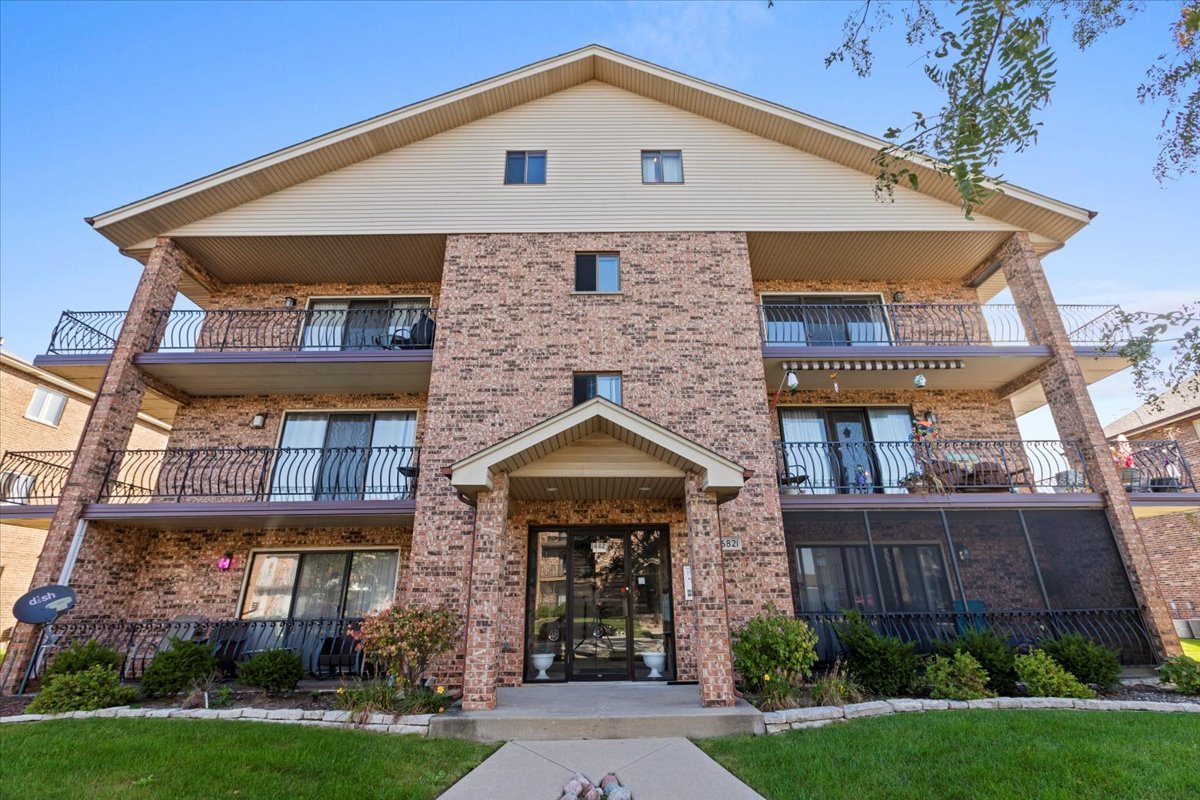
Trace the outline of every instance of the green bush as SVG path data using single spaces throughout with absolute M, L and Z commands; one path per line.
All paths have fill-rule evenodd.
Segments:
M 988 689 L 1002 696 L 1012 696 L 1015 692 L 1016 674 L 1014 664 L 1015 650 L 989 629 L 981 630 L 971 629 L 953 641 L 939 644 L 938 649 L 940 655 L 952 657 L 959 652 L 969 653 L 988 674 Z
M 1184 694 L 1200 694 L 1200 662 L 1185 655 L 1180 655 L 1168 659 L 1158 670 L 1161 680 L 1173 684 L 1177 692 Z
M 772 611 L 751 619 L 732 634 L 733 665 L 749 691 L 760 694 L 764 689 L 774 693 L 781 692 L 779 682 L 794 687 L 810 672 L 816 661 L 816 634 L 806 623 L 793 617 Z M 767 689 L 766 684 L 773 681 L 777 686 Z
M 1015 666 L 1019 679 L 1024 683 L 1029 694 L 1033 696 L 1077 698 L 1095 698 L 1095 692 L 1080 682 L 1042 650 L 1034 650 L 1027 655 L 1018 655 L 1015 659 Z
M 862 689 L 851 675 L 838 660 L 828 672 L 814 679 L 809 688 L 809 695 L 814 705 L 821 706 L 839 706 L 862 701 L 863 697 Z
M 56 654 L 50 665 L 45 671 L 43 679 L 44 682 L 61 675 L 84 672 L 94 666 L 102 666 L 113 671 L 119 675 L 124 662 L 123 656 L 114 650 L 92 640 L 82 644 L 76 643 Z
M 301 656 L 289 650 L 281 649 L 257 653 L 249 660 L 238 665 L 238 674 L 240 682 L 248 686 L 257 687 L 269 692 L 279 692 L 293 690 L 304 675 L 304 670 Z
M 206 680 L 217 668 L 217 660 L 210 645 L 172 637 L 169 648 L 157 654 L 141 676 L 141 689 L 147 695 L 153 697 L 173 695 L 190 688 L 194 683 Z
M 876 633 L 859 613 L 854 611 L 846 613 L 846 622 L 838 626 L 838 633 L 846 652 L 845 664 L 866 693 L 880 697 L 900 697 L 911 693 L 916 685 L 921 658 L 915 651 L 915 645 L 892 637 L 883 637 Z
M 997 696 L 988 689 L 988 673 L 972 655 L 965 650 L 959 650 L 951 656 L 936 656 L 927 664 L 926 677 L 930 687 L 930 697 L 937 699 L 964 700 L 971 700 Z
M 1117 653 L 1078 634 L 1068 634 L 1057 639 L 1043 642 L 1040 648 L 1061 666 L 1083 683 L 1107 689 L 1117 685 L 1122 672 Z
M 126 705 L 136 698 L 137 692 L 131 687 L 122 686 L 116 672 L 98 663 L 80 672 L 60 674 L 49 679 L 26 709 L 28 713 L 48 714 L 75 711 L 89 711 L 114 706 Z

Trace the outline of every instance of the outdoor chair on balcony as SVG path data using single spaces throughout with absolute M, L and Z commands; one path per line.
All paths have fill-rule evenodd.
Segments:
M 1018 486 L 1028 485 L 1029 468 L 1011 471 L 1003 464 L 996 462 L 981 462 L 976 464 L 964 474 L 962 482 L 957 490 L 965 492 L 1007 492 Z
M 955 491 L 966 483 L 966 472 L 959 464 L 949 461 L 938 460 L 929 462 L 928 473 L 939 482 L 943 490 L 947 492 Z

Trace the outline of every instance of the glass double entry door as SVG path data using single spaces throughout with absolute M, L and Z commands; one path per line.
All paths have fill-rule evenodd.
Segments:
M 625 528 L 560 528 L 531 530 L 527 601 L 525 682 L 599 680 L 670 680 L 675 676 L 674 635 L 667 527 L 642 526 Z

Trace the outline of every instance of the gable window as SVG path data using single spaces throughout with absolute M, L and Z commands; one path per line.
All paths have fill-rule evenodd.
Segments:
M 577 253 L 575 261 L 575 292 L 614 293 L 620 291 L 619 268 L 619 256 L 614 254 Z
M 27 503 L 33 492 L 36 477 L 15 472 L 7 471 L 0 473 L 0 501 L 5 503 L 20 504 Z
M 57 427 L 63 414 L 67 400 L 66 395 L 42 386 L 37 386 L 26 412 L 26 417 L 44 424 Z
M 386 297 L 382 298 L 324 298 L 311 300 L 305 314 L 301 348 L 306 351 L 341 351 L 395 349 L 426 349 L 432 346 L 435 324 L 431 314 L 429 299 L 425 297 Z
M 644 183 L 683 183 L 682 156 L 680 151 L 642 151 L 642 178 Z
M 620 406 L 622 400 L 621 373 L 575 373 L 573 389 L 573 404 L 578 405 L 597 396 L 602 397 Z
M 880 295 L 770 295 L 762 297 L 762 311 L 767 344 L 784 344 L 814 346 L 886 346 L 893 343 L 886 314 Z
M 412 497 L 418 470 L 414 446 L 416 415 L 411 411 L 394 412 L 288 413 L 285 417 L 273 473 L 271 500 L 392 500 Z
M 506 155 L 505 178 L 505 184 L 546 184 L 546 151 L 508 151 Z
M 242 619 L 356 619 L 388 607 L 394 600 L 399 552 L 392 550 L 353 550 L 355 551 L 261 552 L 253 554 L 241 610 Z

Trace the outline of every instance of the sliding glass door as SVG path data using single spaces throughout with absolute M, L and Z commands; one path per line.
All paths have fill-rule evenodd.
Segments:
M 428 347 L 432 341 L 428 298 L 399 297 L 358 299 L 344 298 L 313 300 L 307 309 L 301 345 L 303 350 L 326 351 L 389 349 L 401 347 Z
M 322 551 L 259 553 L 253 555 L 241 610 L 241 619 L 357 619 L 388 607 L 394 601 L 399 553 L 395 550 L 358 550 L 354 551 Z
M 849 408 L 845 407 L 780 407 L 779 414 L 783 468 L 782 485 L 785 491 L 804 494 L 903 492 L 899 481 L 916 469 L 910 437 L 912 428 L 911 410 L 904 407 Z
M 884 305 L 879 295 L 769 295 L 762 298 L 766 340 L 769 344 L 785 344 L 815 346 L 886 346 L 892 342 Z
M 286 415 L 274 467 L 271 494 L 271 500 L 332 500 L 399 499 L 410 496 L 416 473 L 414 460 L 415 412 L 352 412 L 346 413 L 302 412 Z

